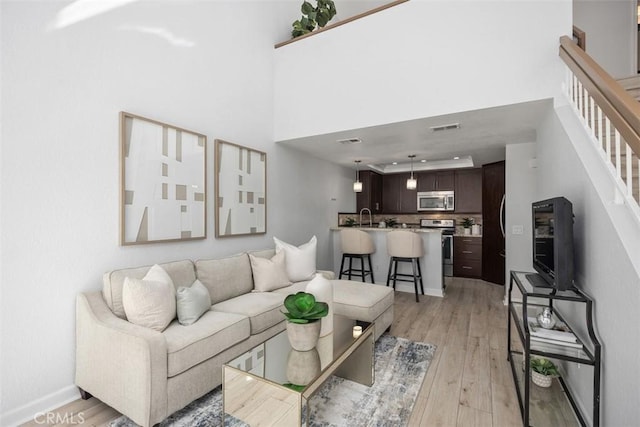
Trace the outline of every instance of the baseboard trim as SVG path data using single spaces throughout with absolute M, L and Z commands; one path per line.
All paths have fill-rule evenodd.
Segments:
M 79 391 L 75 385 L 71 385 L 66 387 L 6 413 L 0 415 L 0 425 L 10 427 L 17 426 L 27 422 L 34 421 L 36 415 L 45 413 L 56 409 L 80 398 Z

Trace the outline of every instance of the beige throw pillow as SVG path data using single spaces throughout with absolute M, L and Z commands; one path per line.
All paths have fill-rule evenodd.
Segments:
M 254 292 L 266 292 L 285 287 L 291 284 L 289 280 L 285 266 L 285 259 L 286 257 L 284 251 L 276 254 L 270 259 L 257 257 L 249 253 L 250 262 L 253 274 L 254 286 Z
M 316 252 L 317 240 L 315 234 L 308 242 L 297 247 L 288 243 L 282 241 L 274 237 L 276 253 L 285 252 L 285 262 L 287 274 L 290 281 L 295 282 L 303 281 L 312 279 L 316 272 Z
M 159 265 L 154 265 L 142 280 L 128 277 L 124 280 L 123 291 L 123 304 L 127 320 L 137 325 L 153 329 L 162 332 L 176 316 L 176 302 L 174 285 L 169 275 Z
M 205 313 L 211 309 L 211 302 L 209 293 L 207 289 L 197 278 L 194 283 L 189 287 L 181 287 L 177 289 L 176 296 L 177 314 L 179 323 L 184 326 L 190 325 L 194 323 Z

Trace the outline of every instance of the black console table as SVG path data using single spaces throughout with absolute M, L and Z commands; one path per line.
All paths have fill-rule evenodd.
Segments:
M 571 391 L 562 377 L 558 377 L 550 389 L 541 388 L 531 383 L 530 374 L 530 359 L 531 355 L 552 359 L 555 363 L 559 360 L 591 366 L 593 373 L 593 403 L 592 426 L 599 427 L 600 418 L 600 385 L 601 345 L 595 335 L 593 327 L 593 301 L 577 288 L 560 292 L 550 288 L 535 287 L 527 277 L 527 272 L 511 271 L 508 298 L 508 330 L 507 357 L 510 363 L 523 419 L 523 426 L 575 425 L 587 426 L 583 415 L 577 406 Z M 542 309 L 547 306 L 552 307 L 555 317 L 577 336 L 581 348 L 532 340 L 528 318 L 535 318 Z M 572 327 L 553 306 L 555 301 L 562 301 L 568 304 L 584 304 L 586 333 L 589 343 L 583 341 L 574 331 Z M 515 349 L 512 344 L 512 323 L 522 345 L 522 350 Z M 514 283 L 522 295 L 521 300 L 513 297 Z

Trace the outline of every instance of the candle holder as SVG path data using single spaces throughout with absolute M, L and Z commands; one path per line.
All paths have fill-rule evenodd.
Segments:
M 362 326 L 354 326 L 353 329 L 353 338 L 358 338 L 362 333 Z

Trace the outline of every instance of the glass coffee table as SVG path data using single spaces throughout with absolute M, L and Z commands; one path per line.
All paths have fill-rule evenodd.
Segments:
M 333 332 L 327 336 L 321 337 L 316 348 L 308 352 L 298 352 L 292 349 L 289 343 L 286 330 L 258 345 L 251 350 L 223 366 L 222 388 L 223 392 L 223 419 L 230 416 L 242 421 L 251 426 L 288 426 L 297 427 L 309 423 L 310 411 L 308 401 L 320 388 L 332 374 L 369 386 L 374 383 L 374 346 L 373 323 L 362 322 L 335 315 L 333 321 Z M 308 384 L 301 386 L 292 386 L 292 378 L 300 378 L 307 377 Z M 306 405 L 305 415 L 302 410 Z

